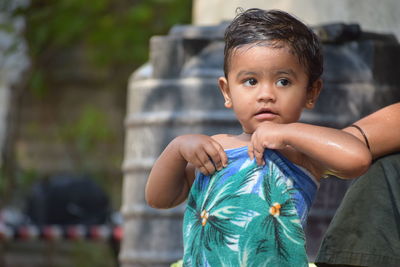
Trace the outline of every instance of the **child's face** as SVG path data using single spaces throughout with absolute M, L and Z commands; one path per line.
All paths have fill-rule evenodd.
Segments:
M 301 65 L 296 55 L 291 52 L 289 48 L 285 45 L 278 48 L 265 45 L 248 44 L 233 51 L 231 57 L 229 68 L 228 78 L 222 77 L 219 80 L 219 85 L 224 96 L 225 100 L 225 106 L 233 109 L 238 119 L 246 133 L 253 133 L 260 123 L 267 121 L 278 123 L 291 123 L 299 120 L 303 108 L 313 108 L 314 104 L 322 85 L 320 79 L 312 85 L 312 88 L 308 88 L 308 76 L 303 65 Z

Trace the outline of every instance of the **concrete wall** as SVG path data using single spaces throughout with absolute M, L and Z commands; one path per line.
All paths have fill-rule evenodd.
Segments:
M 396 0 L 383 0 L 379 1 L 373 0 L 338 0 L 336 1 L 324 0 L 233 0 L 229 1 L 219 0 L 193 0 L 193 24 L 198 25 L 208 25 L 217 24 L 222 21 L 232 19 L 235 15 L 235 11 L 237 7 L 249 8 L 256 7 L 267 9 L 279 9 L 284 10 L 296 16 L 306 23 L 313 26 L 318 24 L 336 22 L 355 23 L 359 23 L 363 30 L 384 33 L 394 33 L 400 40 L 400 1 Z

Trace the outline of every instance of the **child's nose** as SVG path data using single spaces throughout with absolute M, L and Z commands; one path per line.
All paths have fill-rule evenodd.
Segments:
M 258 101 L 270 101 L 274 102 L 276 99 L 276 97 L 273 89 L 271 86 L 265 85 L 267 86 L 260 86 L 260 89 L 258 93 Z

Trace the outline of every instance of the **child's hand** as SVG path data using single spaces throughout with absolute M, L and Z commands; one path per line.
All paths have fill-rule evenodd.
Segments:
M 252 135 L 250 144 L 248 148 L 248 153 L 250 158 L 252 159 L 255 157 L 258 165 L 264 165 L 265 163 L 263 157 L 264 152 L 265 148 L 272 149 L 282 149 L 286 147 L 284 140 L 284 129 L 287 124 L 279 124 L 271 122 L 264 122 L 258 126 L 258 127 Z
M 227 165 L 228 160 L 226 154 L 221 145 L 209 136 L 196 134 L 197 135 L 185 135 L 177 137 L 176 141 L 178 142 L 179 148 L 179 152 L 184 159 L 189 163 L 190 163 L 200 170 L 203 174 L 208 175 L 213 174 L 216 170 L 220 170 Z

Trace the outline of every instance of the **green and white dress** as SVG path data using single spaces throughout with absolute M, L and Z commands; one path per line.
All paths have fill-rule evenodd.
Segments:
M 226 150 L 229 162 L 228 166 L 215 174 L 208 176 L 198 173 L 190 191 L 183 223 L 184 247 L 183 266 L 230 266 L 234 267 L 243 266 L 276 266 L 280 267 L 291 266 L 308 266 L 303 227 L 318 186 L 310 173 L 289 161 L 279 153 L 273 150 L 265 150 L 264 157 L 266 164 L 259 167 L 254 160 L 250 160 L 247 153 L 247 146 L 233 149 Z

